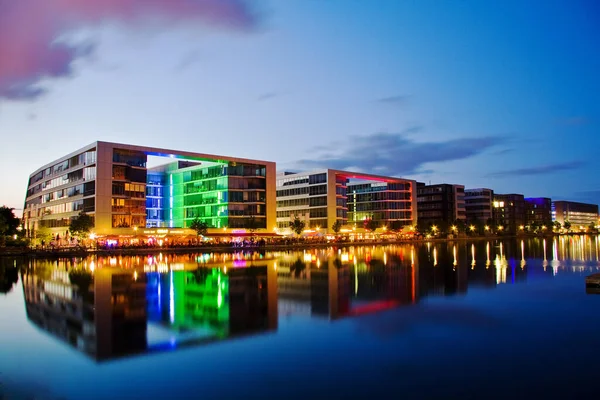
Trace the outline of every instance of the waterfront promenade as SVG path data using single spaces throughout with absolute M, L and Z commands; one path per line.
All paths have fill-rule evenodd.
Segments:
M 285 241 L 260 243 L 256 242 L 233 246 L 229 243 L 177 246 L 154 246 L 102 247 L 89 247 L 75 246 L 38 248 L 20 247 L 10 247 L 0 248 L 0 257 L 13 256 L 21 256 L 37 258 L 64 257 L 74 257 L 92 255 L 132 255 L 162 253 L 184 253 L 207 252 L 228 253 L 262 251 L 292 251 L 300 249 L 331 247 L 336 247 L 340 248 L 356 246 L 366 246 L 437 242 L 453 242 L 497 240 L 516 238 L 546 238 L 566 235 L 551 234 L 541 235 L 510 235 L 498 236 L 494 235 L 484 236 L 463 236 L 451 238 L 388 239 L 384 240 L 341 240 L 337 241 L 292 239 Z M 574 233 L 569 235 L 575 235 L 579 236 L 584 234 Z

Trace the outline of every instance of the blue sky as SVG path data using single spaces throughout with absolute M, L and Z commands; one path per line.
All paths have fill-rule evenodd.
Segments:
M 223 1 L 231 8 L 215 14 L 212 0 L 201 0 L 209 6 L 189 13 L 168 8 L 188 0 L 165 2 L 158 9 L 148 9 L 138 0 L 123 1 L 151 18 L 140 20 L 120 9 L 90 10 L 97 0 L 77 0 L 71 3 L 87 3 L 68 21 L 50 25 L 56 41 L 72 48 L 65 68 L 49 73 L 38 65 L 18 89 L 40 88 L 17 97 L 9 80 L 0 65 L 0 137 L 7 140 L 0 150 L 0 167 L 3 171 L 0 204 L 22 208 L 28 175 L 38 167 L 98 139 L 276 161 L 280 169 L 343 168 L 405 177 L 433 183 L 456 183 L 471 187 L 488 187 L 500 192 L 600 203 L 600 179 L 596 173 L 600 103 L 600 7 L 594 1 L 411 1 L 305 0 Z M 0 41 L 0 64 L 7 45 L 32 38 L 1 30 L 0 35 L 15 41 Z M 4 0 L 0 0 L 0 13 L 13 12 Z M 19 13 L 26 25 L 29 11 Z M 48 0 L 64 8 L 64 0 Z

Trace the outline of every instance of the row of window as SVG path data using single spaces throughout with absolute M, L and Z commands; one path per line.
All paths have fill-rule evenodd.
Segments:
M 185 208 L 185 218 L 198 218 L 219 217 L 223 217 L 228 216 L 228 211 L 227 206 L 220 206 L 215 205 L 211 206 L 205 206 L 193 207 Z
M 376 201 L 399 200 L 411 200 L 411 192 L 389 192 L 384 192 L 361 193 L 353 194 L 348 194 L 348 202 L 371 202 Z
M 490 191 L 465 191 L 465 197 L 484 197 L 490 199 L 492 196 L 492 192 Z
M 348 212 L 348 217 L 349 221 L 363 221 L 365 218 L 379 221 L 400 220 L 410 220 L 412 217 L 412 211 L 376 211 L 374 212 L 370 212 L 356 213 Z
M 211 191 L 222 190 L 227 190 L 228 186 L 228 177 L 221 177 L 216 179 L 209 179 L 201 181 L 190 182 L 185 184 L 184 189 L 184 193 L 189 194 Z
M 90 151 L 86 152 L 70 158 L 70 159 L 60 162 L 51 167 L 39 172 L 30 179 L 29 186 L 43 179 L 71 168 L 81 165 L 88 165 L 96 163 L 96 153 L 95 149 Z
M 369 192 L 383 191 L 387 190 L 394 191 L 411 191 L 411 183 L 398 183 L 400 182 L 392 183 L 394 182 L 387 183 L 383 182 L 381 183 L 372 183 L 348 185 L 348 192 L 352 192 L 355 191 L 360 193 Z
M 54 228 L 67 227 L 70 225 L 72 218 L 76 218 L 77 217 L 73 217 L 71 218 L 64 218 L 56 219 L 40 220 L 39 223 L 38 227 L 49 228 Z M 94 220 L 94 216 L 91 216 L 92 220 L 93 223 Z
M 118 183 L 113 183 L 112 188 L 112 194 L 117 195 L 126 196 L 136 198 L 145 198 L 145 185 L 137 183 L 126 183 L 116 182 Z
M 146 212 L 145 203 L 144 199 L 137 199 L 131 198 L 127 199 L 123 198 L 111 198 L 112 212 L 125 212 L 131 214 L 142 214 Z
M 87 167 L 82 170 L 74 171 L 52 179 L 44 182 L 33 187 L 28 189 L 27 193 L 27 197 L 29 197 L 44 190 L 55 188 L 64 185 L 78 181 L 83 180 L 90 181 L 95 180 L 96 174 L 96 167 Z
M 382 210 L 402 210 L 411 209 L 411 202 L 394 202 L 388 201 L 386 202 L 358 203 L 348 203 L 348 211 L 359 211 Z
M 113 149 L 113 162 L 126 164 L 130 166 L 141 167 L 146 168 L 147 157 L 145 153 L 137 151 L 121 149 Z
M 142 227 L 146 226 L 146 220 L 145 216 L 137 215 L 132 215 L 112 214 L 112 228 L 117 228 Z
M 231 165 L 227 166 L 225 170 L 225 174 L 231 176 L 250 177 L 254 176 L 259 177 L 266 177 L 266 166 L 257 165 L 241 164 L 236 165 Z
M 69 202 L 42 207 L 37 210 L 37 218 L 51 218 L 50 215 L 66 213 L 81 211 L 88 212 L 92 212 L 96 209 L 94 208 L 95 202 L 93 197 L 88 199 L 82 199 Z

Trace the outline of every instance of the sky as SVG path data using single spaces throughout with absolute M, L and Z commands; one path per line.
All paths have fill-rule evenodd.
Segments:
M 498 193 L 521 193 L 527 196 L 600 203 L 597 154 L 600 143 L 600 5 L 593 0 L 547 1 L 321 0 L 0 0 L 0 164 L 1 176 L 0 205 L 22 209 L 29 174 L 41 166 L 97 140 L 128 143 L 204 153 L 276 161 L 280 170 L 300 171 L 326 167 L 414 179 L 428 183 L 456 183 L 470 188 L 487 187 Z

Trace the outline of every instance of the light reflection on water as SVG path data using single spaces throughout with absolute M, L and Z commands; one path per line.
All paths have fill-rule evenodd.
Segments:
M 27 323 L 83 354 L 95 361 L 104 361 L 146 353 L 158 353 L 174 349 L 195 347 L 237 338 L 276 333 L 288 320 L 335 321 L 409 306 L 445 296 L 468 296 L 470 289 L 491 289 L 504 285 L 525 283 L 542 279 L 556 280 L 558 275 L 587 274 L 600 269 L 598 236 L 575 237 L 443 242 L 381 246 L 334 247 L 295 251 L 236 253 L 153 254 L 134 256 L 102 256 L 49 260 L 2 260 L 2 293 L 22 291 Z

